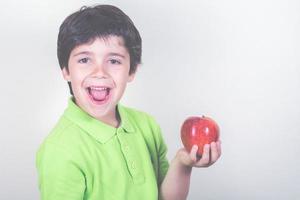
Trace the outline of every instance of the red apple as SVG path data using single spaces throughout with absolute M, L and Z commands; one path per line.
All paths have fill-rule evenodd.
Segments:
M 211 144 L 209 143 L 218 141 L 219 137 L 219 128 L 216 122 L 212 119 L 208 117 L 203 116 L 201 117 L 190 117 L 185 120 L 181 128 L 181 139 L 184 146 L 188 152 L 190 152 L 193 145 L 198 145 L 198 148 L 197 155 L 200 156 L 203 154 L 203 148 L 205 144 Z

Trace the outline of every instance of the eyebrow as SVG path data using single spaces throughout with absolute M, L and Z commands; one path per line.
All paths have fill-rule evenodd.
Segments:
M 73 57 L 83 54 L 86 55 L 91 55 L 92 53 L 88 51 L 81 51 L 83 52 L 79 52 L 73 55 Z
M 123 54 L 111 52 L 112 53 L 107 54 L 110 56 L 118 56 L 124 58 L 126 57 L 123 55 Z
M 93 53 L 89 51 L 81 51 L 83 52 L 79 52 L 73 55 L 73 57 L 75 57 L 79 55 L 83 55 L 81 54 L 86 55 L 92 55 Z M 124 55 L 119 53 L 112 52 L 107 54 L 109 55 L 107 56 L 118 56 L 124 58 L 126 57 Z

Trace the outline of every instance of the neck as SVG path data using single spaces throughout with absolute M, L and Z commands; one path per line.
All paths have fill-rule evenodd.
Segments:
M 117 107 L 116 108 L 116 109 L 114 113 L 111 114 L 113 115 L 107 116 L 108 117 L 97 119 L 99 120 L 106 124 L 107 124 L 113 127 L 118 128 L 120 124 L 121 120 Z

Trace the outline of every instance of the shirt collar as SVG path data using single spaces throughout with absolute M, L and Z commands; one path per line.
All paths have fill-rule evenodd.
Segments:
M 101 121 L 94 118 L 84 111 L 78 106 L 74 103 L 74 102 L 71 97 L 68 102 L 68 106 L 64 113 L 66 117 L 77 125 L 82 129 L 86 131 L 97 140 L 102 143 L 106 143 L 109 140 L 116 134 L 118 130 L 124 130 L 124 132 L 128 133 L 132 133 L 134 132 L 134 128 L 130 122 L 128 117 L 128 113 L 126 112 L 126 108 L 125 108 L 119 104 L 117 106 L 118 110 L 121 120 L 120 126 L 117 128 L 114 127 L 104 123 Z
M 130 117 L 127 112 L 125 107 L 120 104 L 118 104 L 117 107 L 121 120 L 121 123 L 119 128 L 122 128 L 125 132 L 130 133 L 134 133 L 135 131 L 135 130 L 131 122 L 130 121 Z

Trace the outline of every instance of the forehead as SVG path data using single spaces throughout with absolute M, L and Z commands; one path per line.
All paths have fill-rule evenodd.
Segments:
M 125 54 L 128 54 L 127 47 L 126 49 L 125 43 L 123 38 L 119 36 L 106 36 L 104 37 L 97 37 L 93 39 L 92 38 L 89 42 L 78 45 L 72 50 L 71 54 L 77 53 L 81 51 L 94 51 L 98 52 L 107 51 L 113 51 Z

